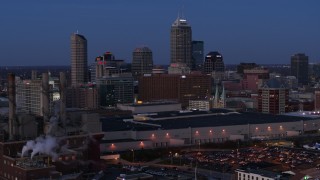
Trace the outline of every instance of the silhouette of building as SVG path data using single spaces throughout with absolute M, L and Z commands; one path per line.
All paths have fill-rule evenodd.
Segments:
M 299 85 L 307 85 L 308 83 L 308 71 L 309 65 L 308 60 L 308 56 L 302 53 L 299 53 L 292 56 L 291 57 L 291 75 L 297 77 Z
M 153 62 L 152 51 L 147 47 L 142 47 L 140 48 L 136 48 L 133 52 L 133 57 L 131 70 L 134 77 L 136 77 L 140 76 L 144 74 L 151 74 L 152 72 L 153 66 Z
M 210 52 L 206 55 L 203 67 L 203 70 L 204 74 L 210 74 L 214 80 L 214 84 L 218 84 L 224 79 L 225 73 L 224 75 L 225 68 L 223 60 L 223 56 L 218 52 L 214 51 L 216 52 Z
M 216 52 L 210 52 L 206 55 L 204 63 L 204 73 L 206 74 L 210 74 L 214 71 L 219 72 L 224 72 L 225 68 L 223 60 L 223 56 L 218 52 L 214 51 Z
M 86 38 L 82 35 L 75 33 L 71 35 L 71 82 L 72 86 L 77 86 L 81 84 L 85 84 L 88 80 L 88 74 L 87 55 L 87 42 Z
M 171 27 L 170 39 L 171 59 L 171 63 L 185 63 L 190 68 L 192 68 L 192 51 L 191 53 L 192 47 L 192 33 L 191 26 L 187 23 L 186 19 L 181 19 L 183 18 L 178 17 L 174 22 Z
M 203 63 L 204 59 L 204 42 L 202 41 L 192 41 L 192 62 L 194 63 L 192 63 L 194 67 L 192 67 L 196 70 L 202 70 Z
M 281 82 L 276 79 L 270 79 L 270 80 L 266 82 L 263 86 L 259 88 L 258 95 L 258 108 L 259 112 L 265 113 L 276 114 L 281 114 L 286 112 L 286 106 L 288 105 L 289 93 L 288 89 Z

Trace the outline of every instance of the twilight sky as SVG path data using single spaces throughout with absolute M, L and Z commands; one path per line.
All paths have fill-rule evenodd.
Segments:
M 242 62 L 254 62 L 263 64 L 278 63 L 289 63 L 291 54 L 302 52 L 309 56 L 309 62 L 320 62 L 320 0 L 267 0 L 263 1 L 251 0 L 53 0 L 11 0 L 0 2 L 0 66 L 23 65 L 70 65 L 70 35 L 77 30 L 88 39 L 88 63 L 93 62 L 94 58 L 106 51 L 111 51 L 119 59 L 124 59 L 128 62 L 131 62 L 133 48 L 147 46 L 152 50 L 155 64 L 169 64 L 170 59 L 169 46 L 169 36 L 171 24 L 177 17 L 179 11 L 183 10 L 186 19 L 192 27 L 194 40 L 203 40 L 205 44 L 205 53 L 212 51 L 219 51 L 224 57 L 225 64 L 234 64 Z

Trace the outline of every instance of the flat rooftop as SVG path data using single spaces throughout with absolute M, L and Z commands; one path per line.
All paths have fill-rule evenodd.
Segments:
M 250 112 L 243 112 L 239 113 L 228 110 L 222 109 L 215 109 L 210 111 L 193 111 L 183 112 L 179 113 L 178 111 L 172 112 L 159 113 L 156 115 L 152 115 L 148 116 L 151 120 L 137 121 L 128 121 L 124 122 L 122 118 L 102 118 L 102 130 L 107 132 L 110 131 L 114 131 L 137 130 L 142 131 L 162 129 L 180 129 L 192 127 L 192 128 L 203 127 L 228 126 L 237 125 L 256 124 L 277 123 L 294 122 L 303 120 L 305 121 L 312 120 L 319 117 L 294 116 L 265 114 Z

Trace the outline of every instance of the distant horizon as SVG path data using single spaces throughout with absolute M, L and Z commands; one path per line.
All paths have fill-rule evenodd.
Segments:
M 170 64 L 170 31 L 171 25 L 177 17 L 178 13 L 182 14 L 191 26 L 194 40 L 204 41 L 204 54 L 214 51 L 220 52 L 224 57 L 225 64 L 237 64 L 241 62 L 254 62 L 258 64 L 289 64 L 291 55 L 298 53 L 305 53 L 309 58 L 309 62 L 320 62 L 320 10 L 320 1 L 316 0 L 305 1 L 295 0 L 285 0 L 281 1 L 273 0 L 262 2 L 251 0 L 244 2 L 235 0 L 225 1 L 214 0 L 206 1 L 182 0 L 164 1 L 156 0 L 152 1 L 144 0 L 137 1 L 125 0 L 112 0 L 108 1 L 98 0 L 91 2 L 84 0 L 56 1 L 17 0 L 2 2 L 0 8 L 1 31 L 0 36 L 0 66 L 27 65 L 33 66 L 37 65 L 44 66 L 48 64 L 66 66 L 71 64 L 70 51 L 70 35 L 75 32 L 85 36 L 88 41 L 88 64 L 92 63 L 95 57 L 101 55 L 106 51 L 112 52 L 117 59 L 122 59 L 128 62 L 132 62 L 132 53 L 135 48 L 143 46 L 149 47 L 153 53 L 154 64 Z

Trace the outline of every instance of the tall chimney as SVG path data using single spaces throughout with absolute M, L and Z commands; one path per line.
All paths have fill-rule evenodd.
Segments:
M 66 127 L 66 77 L 64 72 L 60 72 L 60 115 L 61 121 L 64 127 Z
M 11 73 L 9 73 L 8 76 L 8 88 L 9 106 L 9 129 L 9 139 L 12 140 L 14 139 L 14 125 L 16 118 L 16 100 L 15 83 L 15 74 Z
M 43 73 L 42 76 L 42 96 L 41 94 L 42 98 L 42 112 L 44 123 L 49 122 L 49 118 L 50 114 L 49 109 L 49 80 L 48 73 Z

